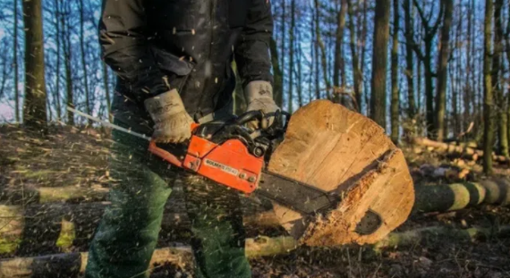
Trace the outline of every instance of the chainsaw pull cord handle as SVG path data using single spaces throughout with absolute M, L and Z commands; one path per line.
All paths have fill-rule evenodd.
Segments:
M 149 146 L 148 150 L 152 153 L 158 156 L 175 166 L 182 168 L 183 166 L 183 161 L 177 157 L 173 154 L 157 146 L 156 142 L 154 140 L 150 140 Z M 190 126 L 192 133 L 201 125 L 194 122 Z

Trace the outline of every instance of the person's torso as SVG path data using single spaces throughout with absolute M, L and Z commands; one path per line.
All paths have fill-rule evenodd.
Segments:
M 231 68 L 234 47 L 241 31 L 246 22 L 247 15 L 251 0 L 149 0 L 146 7 L 148 29 L 151 31 L 150 40 L 152 51 L 160 68 L 178 76 L 184 80 L 180 92 L 186 107 L 189 113 L 206 115 L 230 101 L 232 91 L 235 87 L 235 77 Z

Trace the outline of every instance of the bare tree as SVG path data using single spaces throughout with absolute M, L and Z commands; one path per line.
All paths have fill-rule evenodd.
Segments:
M 435 123 L 438 141 L 443 141 L 445 130 L 445 119 L 447 78 L 448 74 L 447 69 L 450 52 L 450 31 L 452 19 L 453 7 L 453 0 L 441 0 L 443 6 L 444 12 L 443 26 L 442 24 L 440 51 L 437 69 L 437 77 L 436 110 Z
M 433 44 L 439 27 L 443 17 L 444 5 L 440 4 L 440 8 L 439 15 L 433 24 L 431 17 L 426 16 L 424 11 L 417 0 L 413 0 L 415 6 L 420 17 L 420 20 L 424 33 L 422 37 L 422 42 L 425 51 L 423 52 L 420 45 L 415 42 L 406 42 L 411 44 L 419 60 L 423 63 L 425 78 L 425 95 L 427 130 L 428 136 L 432 136 L 437 129 L 435 126 L 434 100 L 433 85 L 433 78 L 435 74 L 433 71 L 432 66 Z M 437 1 L 433 1 L 434 4 Z
M 359 64 L 359 60 L 357 48 L 357 41 L 356 34 L 355 30 L 354 7 L 352 3 L 352 0 L 348 0 L 348 7 L 349 21 L 348 21 L 350 36 L 350 46 L 352 59 L 353 77 L 355 98 L 358 106 L 360 106 L 362 101 L 361 99 L 363 87 L 362 89 L 362 81 L 363 75 L 360 69 Z
M 290 43 L 289 52 L 290 50 L 289 57 L 290 55 L 289 72 L 289 82 L 288 105 L 288 112 L 292 114 L 293 108 L 293 92 L 294 78 L 293 80 L 294 74 L 294 62 L 295 40 L 295 15 L 296 11 L 295 4 L 295 0 L 291 0 L 291 23 L 289 31 Z
M 345 86 L 346 79 L 345 76 L 345 66 L 343 48 L 344 48 L 343 44 L 345 24 L 345 20 L 347 9 L 347 0 L 340 0 L 340 8 L 337 14 L 337 21 L 335 43 L 334 65 L 333 80 L 334 86 L 341 87 Z
M 486 0 L 484 27 L 484 123 L 485 121 L 484 130 L 484 141 L 483 145 L 485 154 L 491 154 L 493 151 L 494 137 L 495 125 L 493 107 L 494 107 L 492 73 L 491 57 L 492 43 L 492 20 L 494 12 L 493 0 Z M 492 166 L 493 163 L 491 155 L 483 155 L 483 169 L 486 174 L 492 174 L 493 171 Z
M 414 63 L 413 40 L 413 31 L 414 25 L 413 18 L 411 10 L 411 0 L 404 0 L 405 31 L 406 45 L 405 43 L 406 51 L 406 73 L 407 83 L 408 105 L 407 114 L 409 119 L 414 119 L 416 111 L 415 103 L 414 86 L 414 80 L 415 76 L 413 75 L 414 71 Z
M 91 116 L 92 112 L 90 101 L 90 97 L 88 79 L 88 75 L 85 44 L 84 40 L 85 36 L 84 31 L 85 17 L 85 13 L 84 0 L 79 0 L 80 14 L 80 47 L 83 76 L 83 82 L 85 93 L 86 101 L 85 105 L 87 113 Z M 92 120 L 88 118 L 88 124 L 92 126 Z
M 391 5 L 390 0 L 379 0 L 376 2 L 375 15 L 374 35 L 372 58 L 372 80 L 371 84 L 372 90 L 370 114 L 371 118 L 384 128 L 386 128 L 386 78 L 387 54 L 389 35 L 390 9 Z
M 392 43 L 391 62 L 391 102 L 390 106 L 391 125 L 391 137 L 392 141 L 396 144 L 398 143 L 399 135 L 399 104 L 400 106 L 399 95 L 398 79 L 399 72 L 398 68 L 399 58 L 399 42 L 398 44 L 399 36 L 399 20 L 400 22 L 399 13 L 399 0 L 393 0 L 393 34 L 392 38 L 393 44 Z
M 24 123 L 28 128 L 45 133 L 47 129 L 46 100 L 45 71 L 43 37 L 42 4 L 41 0 L 27 0 L 23 2 L 23 13 L 25 36 L 25 97 L 23 113 Z
M 13 84 L 15 103 L 15 118 L 16 122 L 20 123 L 21 119 L 20 120 L 19 101 L 19 92 L 18 85 L 19 81 L 18 50 L 18 0 L 14 0 L 14 20 L 13 33 L 14 31 L 13 40 L 13 57 L 14 79 L 14 86 Z

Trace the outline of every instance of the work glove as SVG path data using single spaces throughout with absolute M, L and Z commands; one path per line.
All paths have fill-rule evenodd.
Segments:
M 194 121 L 186 111 L 181 98 L 177 90 L 173 89 L 167 92 L 148 99 L 144 102 L 146 110 L 148 111 L 155 124 L 152 137 L 156 142 L 167 143 L 179 143 L 191 138 L 191 125 Z
M 269 82 L 265 81 L 252 81 L 244 88 L 244 92 L 245 98 L 248 104 L 247 108 L 247 112 L 251 111 L 255 111 L 259 110 L 263 112 L 265 116 L 262 121 L 252 121 L 247 124 L 248 128 L 255 130 L 255 129 L 264 128 L 271 125 L 274 121 L 274 115 L 276 111 L 282 110 L 276 104 L 273 98 L 273 90 L 272 86 Z

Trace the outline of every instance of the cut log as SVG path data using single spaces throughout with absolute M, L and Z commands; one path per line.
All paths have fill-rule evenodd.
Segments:
M 486 238 L 490 236 L 494 236 L 498 237 L 503 236 L 510 237 L 510 226 L 507 225 L 499 227 L 496 229 L 492 228 L 474 227 L 466 229 L 458 229 L 440 226 L 435 226 L 422 228 L 403 232 L 389 234 L 389 236 L 375 244 L 374 247 L 377 250 L 388 248 L 393 248 L 414 245 L 418 244 L 423 241 L 435 241 L 447 238 L 454 241 L 467 240 L 471 241 L 482 238 Z
M 24 207 L 0 205 L 0 254 L 9 254 L 15 252 L 19 255 L 43 253 L 55 253 L 87 246 L 95 230 L 108 203 L 97 203 L 67 204 L 63 203 L 43 204 L 35 204 Z M 185 208 L 184 203 L 177 200 L 170 200 L 165 210 L 160 235 L 164 238 L 184 237 L 184 234 L 188 233 L 190 224 Z M 279 226 L 278 220 L 272 211 L 267 211 L 245 216 L 244 223 L 247 228 L 255 231 L 269 227 Z
M 481 181 L 480 183 L 486 190 L 486 197 L 484 203 L 496 205 L 506 206 L 510 204 L 510 182 L 508 179 L 500 178 L 496 178 L 494 179 L 490 179 Z
M 0 278 L 48 278 L 61 277 L 70 278 L 77 277 L 85 271 L 88 258 L 88 253 L 60 253 L 62 254 L 46 255 L 46 256 L 18 258 L 0 260 Z M 297 248 L 297 241 L 290 237 L 278 237 L 274 238 L 265 237 L 246 240 L 245 249 L 247 258 L 283 254 Z M 155 250 L 152 257 L 151 266 L 155 266 L 165 264 L 171 264 L 183 268 L 193 263 L 191 248 L 185 246 L 183 247 L 170 247 Z
M 326 100 L 317 100 L 299 109 L 291 118 L 284 140 L 272 155 L 269 165 L 269 170 L 278 174 L 304 182 L 323 190 L 340 192 L 344 199 L 335 209 L 310 219 L 290 209 L 274 203 L 274 210 L 283 227 L 302 244 L 313 246 L 328 246 L 353 243 L 364 244 L 377 242 L 405 221 L 410 213 L 414 202 L 414 194 L 413 183 L 403 154 L 385 134 L 383 129 L 371 120 L 342 106 Z M 371 211 L 379 215 L 383 222 L 371 233 L 359 233 L 358 224 Z
M 48 278 L 61 277 L 69 278 L 76 277 L 85 271 L 88 258 L 88 253 L 62 253 L 58 254 L 36 257 L 23 257 L 11 259 L 0 260 L 0 278 Z M 169 248 L 157 249 L 153 254 L 151 262 L 151 266 L 165 264 L 171 264 L 183 267 L 188 264 L 192 263 L 192 255 L 190 247 L 177 248 Z
M 419 146 L 423 148 L 427 148 L 427 150 L 451 156 L 460 157 L 465 159 L 469 159 L 476 160 L 483 156 L 484 154 L 482 150 L 475 149 L 464 145 L 458 145 L 439 142 L 431 140 L 427 138 L 414 138 L 414 144 Z M 492 155 L 494 161 L 502 163 L 509 163 L 510 159 L 504 156 L 493 154 Z
M 414 212 L 443 212 L 462 209 L 468 206 L 472 206 L 480 204 L 486 199 L 486 188 L 479 183 L 462 183 L 464 184 L 456 183 L 458 184 L 421 186 L 416 186 L 416 196 L 417 196 L 414 208 L 413 207 Z
M 0 278 L 44 278 L 63 277 L 70 278 L 77 277 L 85 271 L 88 259 L 88 253 L 65 253 L 34 257 L 23 257 L 0 260 Z M 455 241 L 466 240 L 472 240 L 494 236 L 510 236 L 510 226 L 502 226 L 495 229 L 491 228 L 475 227 L 467 229 L 458 229 L 441 226 L 433 226 L 402 232 L 393 232 L 389 234 L 385 238 L 373 245 L 374 250 L 379 251 L 386 249 L 414 245 L 423 241 L 435 241 L 447 238 Z M 285 254 L 299 247 L 299 242 L 292 237 L 282 236 L 274 238 L 268 237 L 250 238 L 246 240 L 245 250 L 247 258 L 252 258 Z M 185 246 L 156 249 L 152 257 L 151 266 L 171 264 L 179 268 L 189 268 L 193 262 L 191 248 Z
M 37 203 L 62 202 L 95 201 L 101 201 L 105 199 L 109 190 L 106 188 L 88 188 L 72 186 L 65 187 L 28 187 L 20 189 L 15 189 L 9 188 L 0 192 L 0 200 L 3 204 L 18 205 Z
M 0 254 L 9 254 L 17 251 L 17 255 L 27 255 L 39 253 L 52 253 L 69 251 L 86 248 L 108 202 L 96 203 L 68 204 L 64 203 L 50 204 L 33 204 L 25 207 L 0 205 Z M 505 179 L 493 179 L 480 182 L 471 182 L 441 185 L 415 186 L 416 201 L 412 213 L 444 212 L 463 209 L 467 207 L 478 205 L 482 203 L 502 206 L 510 204 L 510 182 Z M 161 236 L 164 241 L 171 239 L 187 240 L 185 236 L 189 231 L 189 222 L 183 202 L 176 197 L 168 201 L 162 223 Z M 270 229 L 275 232 L 274 228 L 280 227 L 280 220 L 272 210 L 253 212 L 251 207 L 249 211 L 245 211 L 244 223 L 249 233 L 254 236 L 262 230 Z

